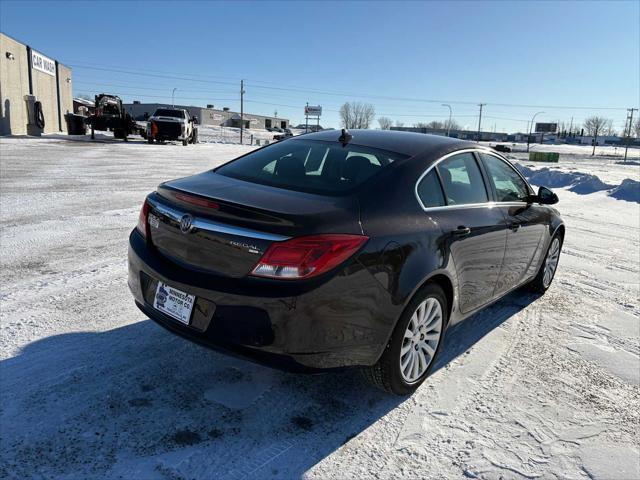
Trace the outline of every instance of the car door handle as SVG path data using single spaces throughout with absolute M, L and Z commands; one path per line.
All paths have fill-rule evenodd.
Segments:
M 457 229 L 452 231 L 453 234 L 457 236 L 466 236 L 470 234 L 472 230 L 468 227 L 462 226 L 458 226 L 458 228 Z
M 518 223 L 513 223 L 508 225 L 508 228 L 514 232 L 517 232 L 519 229 L 521 225 Z

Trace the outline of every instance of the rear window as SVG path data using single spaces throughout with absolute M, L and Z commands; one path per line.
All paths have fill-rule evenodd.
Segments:
M 184 111 L 179 110 L 165 109 L 157 109 L 155 113 L 154 112 L 154 116 L 163 116 L 170 117 L 185 118 L 185 116 Z
M 222 166 L 214 171 L 219 174 L 255 183 L 304 192 L 331 195 L 338 195 L 347 193 L 381 171 L 395 161 L 407 158 L 409 156 L 362 146 L 310 140 L 286 140 L 256 151 Z

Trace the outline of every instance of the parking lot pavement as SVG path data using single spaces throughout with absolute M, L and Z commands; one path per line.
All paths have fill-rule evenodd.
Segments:
M 567 238 L 556 281 L 545 297 L 516 292 L 448 332 L 444 352 L 432 377 L 411 398 L 390 397 L 367 386 L 354 371 L 312 377 L 284 373 L 212 352 L 170 334 L 145 317 L 134 305 L 126 285 L 127 237 L 136 222 L 142 198 L 160 182 L 208 169 L 251 149 L 242 145 L 206 144 L 184 147 L 107 140 L 102 143 L 74 142 L 59 138 L 28 139 L 0 139 L 1 356 L 0 361 L 0 476 L 4 478 L 236 478 L 463 478 L 637 478 L 639 453 L 637 448 L 640 396 L 637 374 L 640 336 L 638 286 L 640 244 L 637 203 L 618 201 L 601 192 L 582 196 L 561 189 L 559 208 L 567 223 Z

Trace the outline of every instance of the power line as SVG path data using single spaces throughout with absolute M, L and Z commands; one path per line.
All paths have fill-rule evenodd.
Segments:
M 82 80 L 78 81 L 77 80 L 73 82 L 74 85 L 79 84 L 86 85 L 110 87 L 123 88 L 135 88 L 139 86 L 139 84 L 129 84 L 127 85 L 85 81 Z M 183 91 L 191 92 L 195 92 L 217 94 L 231 94 L 237 92 L 225 91 L 215 91 L 203 89 L 197 89 L 190 88 L 186 89 L 183 89 Z M 162 91 L 169 90 L 172 88 L 170 86 L 164 87 L 153 87 L 145 86 L 144 89 L 146 91 L 151 90 L 158 91 Z
M 443 104 L 441 103 L 448 103 L 462 105 L 472 105 L 478 102 L 466 101 L 404 97 L 389 96 L 325 90 L 295 87 L 291 86 L 275 86 L 259 85 L 259 81 L 253 81 L 257 83 L 244 84 L 248 87 L 271 90 L 290 91 L 309 94 L 347 97 L 381 99 L 400 101 Z M 70 66 L 83 69 L 88 69 L 133 75 L 197 82 L 230 85 L 237 85 L 236 83 L 221 81 L 208 80 L 181 75 L 167 74 L 165 73 L 161 74 L 131 70 L 127 70 L 111 68 L 90 66 L 78 64 L 70 64 Z M 499 103 L 485 102 L 486 105 L 498 106 L 512 108 L 538 108 L 557 109 L 578 110 L 582 109 L 589 110 L 626 110 L 625 107 L 579 106 L 557 105 L 542 105 Z

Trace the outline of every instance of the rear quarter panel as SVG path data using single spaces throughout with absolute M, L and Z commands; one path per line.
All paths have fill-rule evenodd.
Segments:
M 454 302 L 449 306 L 450 310 L 457 311 L 455 305 L 457 282 L 455 267 L 447 250 L 445 236 L 432 215 L 422 210 L 416 199 L 414 192 L 415 182 L 431 162 L 428 158 L 415 158 L 379 178 L 368 188 L 360 194 L 361 221 L 364 233 L 371 238 L 367 246 L 366 267 L 388 294 L 388 298 L 381 303 L 388 313 L 390 325 L 393 326 L 412 297 L 421 286 L 436 275 L 444 275 L 452 285 Z

